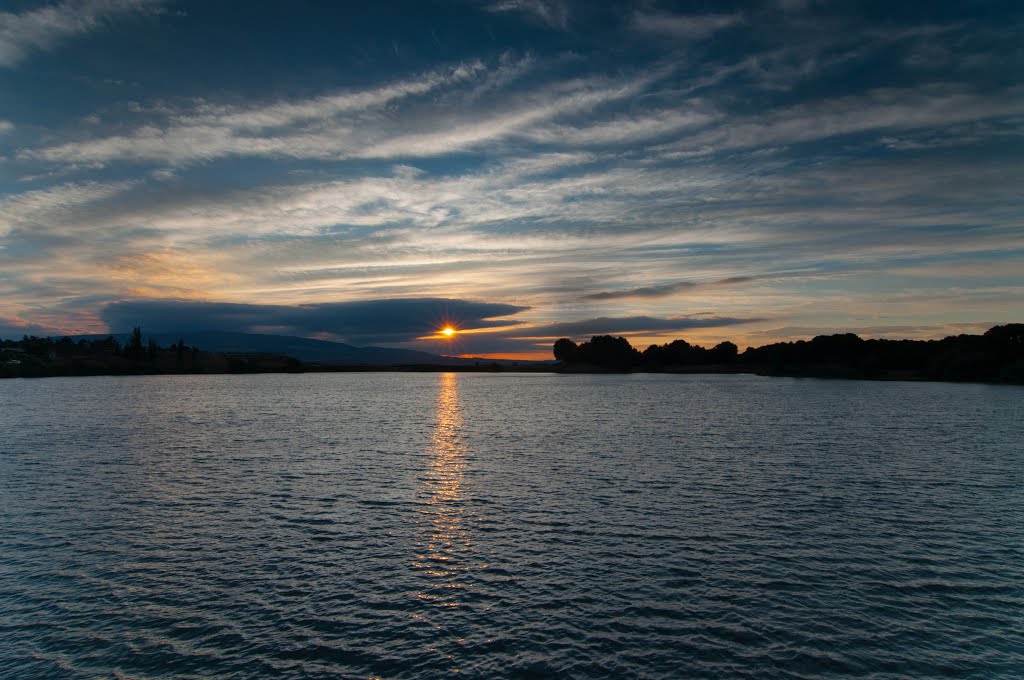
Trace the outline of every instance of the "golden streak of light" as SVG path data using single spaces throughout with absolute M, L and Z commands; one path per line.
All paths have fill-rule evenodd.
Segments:
M 472 543 L 466 527 L 466 511 L 463 505 L 463 481 L 465 464 L 465 449 L 461 439 L 462 417 L 458 389 L 459 374 L 442 372 L 439 376 L 439 388 L 435 410 L 435 423 L 429 451 L 429 466 L 426 472 L 421 496 L 425 498 L 425 508 L 422 512 L 423 544 L 412 565 L 428 578 L 427 592 L 418 593 L 417 598 L 445 608 L 460 606 L 459 595 L 466 587 L 462 575 L 467 568 L 464 558 L 472 551 Z

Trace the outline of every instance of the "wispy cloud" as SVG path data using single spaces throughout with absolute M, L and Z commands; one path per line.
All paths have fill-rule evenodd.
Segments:
M 62 40 L 100 28 L 107 22 L 121 15 L 153 7 L 160 4 L 162 0 L 67 0 L 61 3 L 19 13 L 9 12 L 0 12 L 0 67 L 14 67 L 27 58 L 32 52 L 52 49 Z
M 64 224 L 85 207 L 116 195 L 135 185 L 137 181 L 130 180 L 126 181 L 103 183 L 99 182 L 69 183 L 44 189 L 29 191 L 0 197 L 0 237 L 16 228 L 29 229 L 47 228 L 55 225 Z
M 741 23 L 743 19 L 742 14 L 696 14 L 688 15 L 663 12 L 636 12 L 633 16 L 632 25 L 635 30 L 644 33 L 688 40 L 696 40 L 705 38 L 721 30 Z
M 534 127 L 523 133 L 526 138 L 540 143 L 579 147 L 599 147 L 633 145 L 639 142 L 649 142 L 661 137 L 670 137 L 684 131 L 712 124 L 718 116 L 705 104 L 688 102 L 677 108 L 649 112 L 642 115 L 621 115 L 589 124 L 552 124 Z
M 686 157 L 743 148 L 797 144 L 867 132 L 884 132 L 894 130 L 934 129 L 970 121 L 981 121 L 1024 114 L 1024 88 L 1017 86 L 992 94 L 983 94 L 971 91 L 965 87 L 946 84 L 938 84 L 921 88 L 880 88 L 864 94 L 834 98 L 802 104 L 749 117 L 733 117 L 721 124 L 663 146 L 661 150 L 671 155 Z
M 242 107 L 203 102 L 193 108 L 181 111 L 164 110 L 165 120 L 146 124 L 130 133 L 68 143 L 48 148 L 23 150 L 20 155 L 24 158 L 59 162 L 103 164 L 115 161 L 147 162 L 180 165 L 234 155 L 303 158 L 336 158 L 357 156 L 366 144 L 366 134 L 388 120 L 382 113 L 384 108 L 400 100 L 425 94 L 442 87 L 456 85 L 476 78 L 484 68 L 480 62 L 473 61 L 440 71 L 429 72 L 412 79 L 366 90 L 343 92 L 303 100 Z
M 328 121 L 341 114 L 367 112 L 409 97 L 426 94 L 439 88 L 473 80 L 487 70 L 480 60 L 474 60 L 446 69 L 425 73 L 415 78 L 365 90 L 337 93 L 294 102 L 276 102 L 261 106 L 227 106 L 205 103 L 197 107 L 195 111 L 172 116 L 172 122 L 182 127 L 221 127 L 240 132 L 284 128 L 312 121 Z
M 699 287 L 735 285 L 755 281 L 755 277 L 743 276 L 735 276 L 712 281 L 701 282 L 689 281 L 682 281 L 653 286 L 647 286 L 617 291 L 608 291 L 590 294 L 583 297 L 588 300 L 613 300 L 631 298 L 652 298 L 665 297 L 692 290 Z
M 535 18 L 543 23 L 552 27 L 563 29 L 567 28 L 570 15 L 569 4 L 564 0 L 498 0 L 487 5 L 488 12 L 517 12 L 526 14 Z
M 508 94 L 487 106 L 481 105 L 453 119 L 447 107 L 438 110 L 436 102 L 405 102 L 401 101 L 436 90 L 483 82 L 493 75 L 504 79 L 503 67 L 491 71 L 478 62 L 472 62 L 374 90 L 341 93 L 307 100 L 243 108 L 204 103 L 190 111 L 170 112 L 165 123 L 149 123 L 130 133 L 20 151 L 21 159 L 56 162 L 103 164 L 120 161 L 182 165 L 229 156 L 259 156 L 303 159 L 406 158 L 433 156 L 466 151 L 525 132 L 533 126 L 567 115 L 581 113 L 637 95 L 663 74 L 659 70 L 634 79 L 597 77 L 560 82 L 511 99 Z M 385 107 L 401 108 L 385 111 Z

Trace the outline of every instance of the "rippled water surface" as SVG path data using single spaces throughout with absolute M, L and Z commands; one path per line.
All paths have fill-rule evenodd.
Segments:
M 734 677 L 1024 677 L 1024 388 L 1000 386 L 775 379 L 746 376 L 592 376 L 387 373 L 0 380 L 0 675 L 6 678 L 87 677 L 449 677 Z

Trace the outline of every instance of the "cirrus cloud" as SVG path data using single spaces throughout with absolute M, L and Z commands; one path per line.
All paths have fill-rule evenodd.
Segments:
M 160 4 L 163 0 L 68 0 L 61 3 L 19 13 L 0 12 L 0 66 L 10 68 L 19 64 L 33 52 L 51 49 L 64 39 L 101 28 L 106 22 L 120 15 L 143 10 Z

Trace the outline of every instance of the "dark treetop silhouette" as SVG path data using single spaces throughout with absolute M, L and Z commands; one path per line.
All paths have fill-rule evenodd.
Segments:
M 919 379 L 1024 383 L 1024 323 L 994 326 L 982 335 L 959 335 L 937 340 L 909 340 L 863 339 L 852 333 L 818 336 L 809 341 L 783 342 L 747 349 L 741 355 L 733 342 L 723 342 L 708 350 L 679 339 L 665 345 L 652 345 L 640 353 L 623 337 L 596 336 L 578 345 L 567 337 L 554 342 L 554 358 L 564 363 L 560 369 L 568 371 L 727 372 L 751 372 L 768 375 L 895 379 Z

